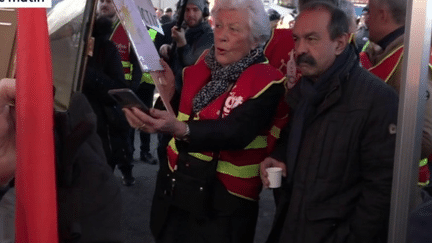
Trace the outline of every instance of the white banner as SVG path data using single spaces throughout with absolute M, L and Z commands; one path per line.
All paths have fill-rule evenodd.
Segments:
M 114 3 L 117 9 L 117 12 L 122 24 L 125 28 L 132 43 L 136 54 L 140 63 L 142 71 L 145 72 L 153 70 L 164 70 L 160 64 L 160 58 L 154 44 L 151 39 L 146 26 L 141 18 L 140 14 L 133 0 L 113 0 Z
M 52 1 L 50 0 L 0 0 L 0 8 L 51 8 L 52 6 Z
M 159 32 L 159 33 L 164 34 L 160 23 L 156 15 L 156 13 L 153 5 L 151 1 L 152 0 L 134 0 L 142 19 L 147 26 L 154 29 Z

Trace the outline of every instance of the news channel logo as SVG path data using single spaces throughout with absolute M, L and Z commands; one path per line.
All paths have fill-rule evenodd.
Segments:
M 51 8 L 52 6 L 52 0 L 0 0 L 0 8 Z

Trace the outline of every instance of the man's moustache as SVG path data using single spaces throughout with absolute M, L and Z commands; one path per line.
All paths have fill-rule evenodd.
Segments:
M 296 64 L 299 65 L 302 63 L 303 63 L 307 64 L 311 66 L 315 66 L 316 64 L 316 62 L 314 58 L 308 55 L 304 54 L 301 55 L 296 58 Z

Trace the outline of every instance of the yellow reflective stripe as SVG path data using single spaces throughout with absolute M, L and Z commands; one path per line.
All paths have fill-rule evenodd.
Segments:
M 429 180 L 423 183 L 421 182 L 418 182 L 418 186 L 427 186 L 428 185 L 430 181 Z
M 128 68 L 132 67 L 132 64 L 128 61 L 122 61 L 122 64 L 123 68 Z
M 259 169 L 260 165 L 258 164 L 241 166 L 237 166 L 225 161 L 219 161 L 218 164 L 217 168 L 217 172 L 229 175 L 234 177 L 245 178 L 250 178 L 259 176 Z
M 368 47 L 370 43 L 369 39 L 364 45 L 361 51 L 361 52 L 365 52 Z
M 146 82 L 144 83 L 152 84 L 153 86 L 154 82 L 152 78 L 151 74 L 147 73 L 143 73 L 141 79 L 140 83 Z
M 257 136 L 250 144 L 245 147 L 245 149 L 254 149 L 265 148 L 267 145 L 267 137 L 265 136 Z
M 429 68 L 431 69 L 432 72 L 432 64 L 429 64 Z
M 117 29 L 120 25 L 120 21 L 118 20 L 115 22 L 114 22 L 112 26 L 113 26 L 113 30 L 109 38 L 109 40 L 112 40 L 112 38 L 117 30 Z
M 251 198 L 247 197 L 246 197 L 242 195 L 238 194 L 228 190 L 229 193 L 235 196 L 245 199 L 252 201 L 257 201 Z
M 212 160 L 213 158 L 213 157 L 205 155 L 201 153 L 187 153 L 190 155 L 197 158 L 202 160 L 204 161 L 208 161 L 208 162 Z
M 276 126 L 273 126 L 270 131 L 270 134 L 274 137 L 278 139 L 280 137 L 281 129 Z
M 393 51 L 380 61 L 379 63 L 372 67 L 368 69 L 369 71 L 380 65 L 386 60 L 402 48 L 405 46 L 403 45 L 397 48 L 397 49 Z M 403 56 L 403 52 L 399 57 L 399 58 L 396 64 L 392 70 L 389 74 L 384 81 L 384 82 L 388 83 L 387 82 L 391 76 L 392 76 L 401 60 Z
M 425 158 L 421 160 L 420 159 L 419 166 L 420 167 L 422 167 L 427 165 L 428 164 L 428 160 L 429 159 Z
M 178 154 L 178 151 L 175 144 L 175 138 L 172 138 L 169 143 L 169 145 L 176 154 Z
M 149 29 L 148 32 L 150 36 L 152 41 L 154 41 L 157 34 L 157 31 L 153 29 Z
M 274 84 L 284 83 L 283 82 L 285 81 L 285 77 L 284 76 L 281 80 L 277 80 L 273 81 L 268 84 L 259 92 L 254 96 L 250 99 L 254 99 L 258 97 L 270 87 Z
M 190 116 L 184 113 L 180 112 L 178 112 L 177 120 L 178 119 L 180 121 L 186 121 L 188 120 Z
M 132 74 L 125 74 L 125 79 L 128 80 L 132 80 Z

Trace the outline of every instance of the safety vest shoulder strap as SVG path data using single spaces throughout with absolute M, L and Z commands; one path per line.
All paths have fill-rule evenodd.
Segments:
M 369 57 L 366 52 L 364 52 L 360 53 L 360 60 L 363 67 L 386 82 L 387 82 L 394 72 L 401 61 L 403 56 L 403 45 L 402 45 L 390 53 L 378 63 L 374 65 L 372 63 L 369 58 Z

